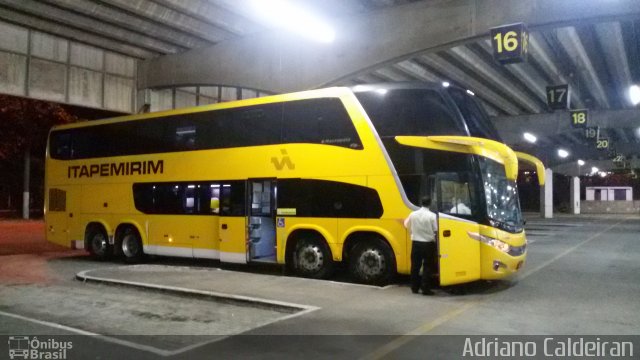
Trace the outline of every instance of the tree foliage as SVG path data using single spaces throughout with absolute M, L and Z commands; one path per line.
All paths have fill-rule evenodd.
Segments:
M 44 157 L 48 132 L 53 125 L 73 122 L 78 119 L 59 104 L 5 95 L 0 95 L 0 174 L 0 209 L 10 207 L 17 210 L 21 203 L 21 198 L 24 167 L 24 155 L 27 150 L 31 153 L 32 171 L 31 176 L 32 208 L 41 208 L 42 200 Z
M 44 152 L 48 132 L 53 125 L 69 123 L 78 119 L 69 113 L 60 104 L 5 95 L 0 95 L 0 160 L 9 160 L 22 157 L 27 149 L 35 154 Z

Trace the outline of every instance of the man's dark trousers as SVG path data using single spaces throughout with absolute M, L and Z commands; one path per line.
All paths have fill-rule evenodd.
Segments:
M 436 263 L 436 242 L 434 241 L 427 242 L 417 241 L 412 241 L 411 262 L 411 286 L 413 292 L 417 292 L 421 287 L 424 292 L 430 291 L 431 287 L 431 278 L 435 271 Z M 420 276 L 420 268 L 424 265 L 423 277 Z

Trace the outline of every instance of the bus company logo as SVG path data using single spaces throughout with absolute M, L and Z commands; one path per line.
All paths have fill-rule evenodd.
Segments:
M 58 341 L 54 339 L 39 340 L 37 337 L 21 336 L 10 336 L 8 341 L 9 357 L 11 359 L 29 359 L 27 360 L 53 359 L 60 360 L 67 359 L 67 351 L 72 349 L 73 345 L 71 341 Z
M 279 171 L 283 170 L 285 166 L 290 170 L 294 170 L 295 169 L 295 165 L 292 161 L 290 157 L 288 155 L 287 150 L 283 149 L 280 150 L 282 156 L 280 159 L 276 157 L 275 156 L 271 158 L 271 161 L 277 170 Z
M 163 174 L 164 168 L 164 160 L 150 161 L 138 161 L 128 162 L 110 163 L 70 166 L 68 168 L 68 178 L 83 178 L 119 176 L 140 175 Z

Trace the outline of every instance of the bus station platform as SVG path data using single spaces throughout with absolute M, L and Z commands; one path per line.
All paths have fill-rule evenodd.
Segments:
M 459 341 L 454 346 L 443 350 L 444 358 L 460 357 L 465 336 L 579 335 L 635 335 L 640 318 L 640 304 L 635 300 L 639 291 L 637 255 L 640 251 L 638 215 L 562 215 L 550 220 L 527 216 L 528 259 L 521 273 L 511 280 L 468 284 L 463 292 L 437 288 L 435 296 L 412 295 L 406 278 L 400 277 L 389 286 L 379 287 L 350 283 L 337 275 L 336 280 L 317 280 L 281 275 L 279 270 L 223 265 L 216 262 L 184 259 L 157 258 L 140 265 L 125 265 L 115 262 L 95 262 L 79 250 L 41 249 L 20 251 L 17 242 L 12 241 L 4 248 L 16 250 L 2 254 L 1 273 L 23 273 L 18 283 L 15 276 L 0 278 L 0 332 L 23 331 L 32 334 L 97 335 L 94 345 L 110 352 L 145 359 L 159 355 L 179 358 L 212 353 L 251 357 L 270 349 L 275 358 L 278 351 L 305 340 L 323 343 L 310 358 L 321 358 L 335 354 L 356 354 L 365 358 L 400 357 L 404 354 L 420 354 L 425 342 L 438 337 L 421 335 L 458 335 L 446 339 Z

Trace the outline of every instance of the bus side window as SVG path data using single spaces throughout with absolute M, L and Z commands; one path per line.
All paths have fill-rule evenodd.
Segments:
M 220 213 L 224 216 L 245 216 L 245 182 L 241 181 L 232 181 L 221 184 Z
M 197 213 L 200 211 L 196 205 L 196 185 L 191 184 L 186 186 L 184 190 L 184 203 L 183 201 L 184 212 L 188 214 Z
M 204 214 L 220 214 L 220 184 L 212 183 L 208 183 L 206 184 L 202 184 L 199 189 L 199 200 L 200 206 L 199 213 Z

